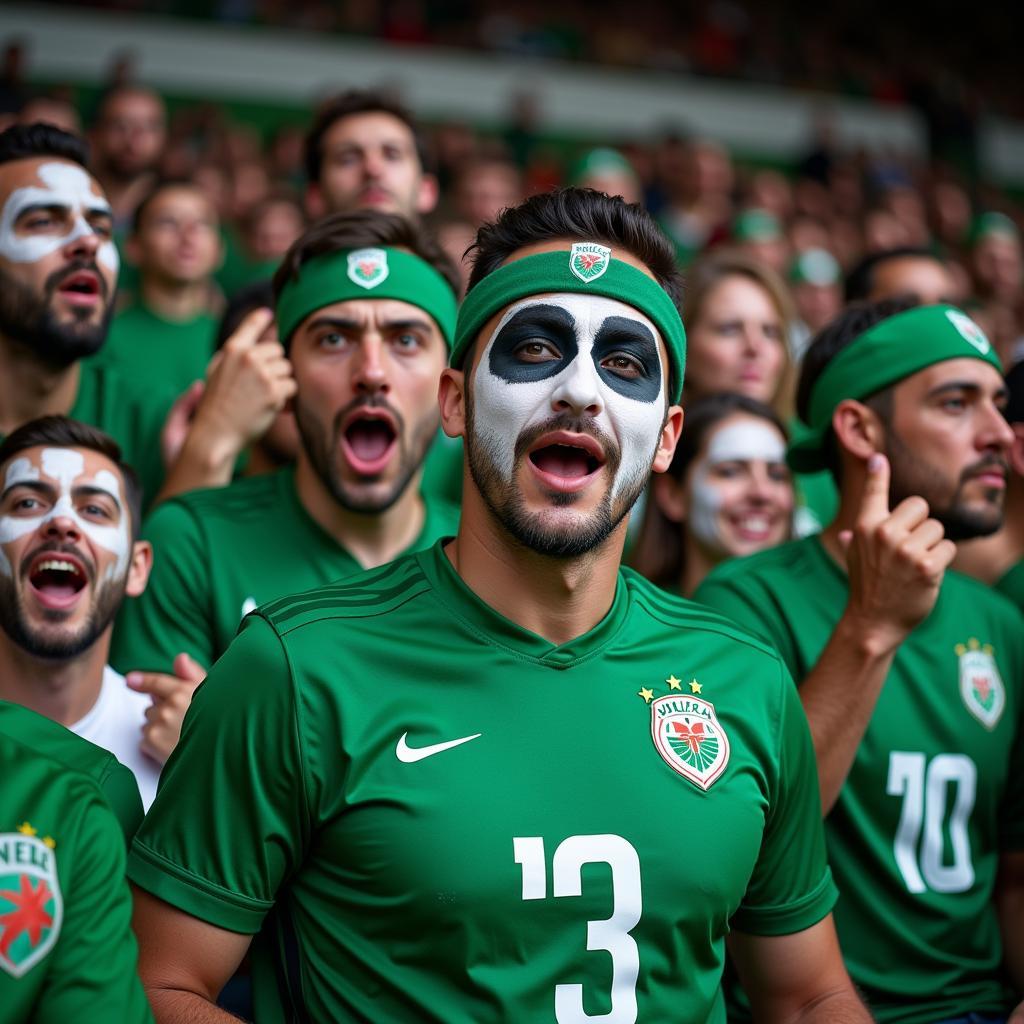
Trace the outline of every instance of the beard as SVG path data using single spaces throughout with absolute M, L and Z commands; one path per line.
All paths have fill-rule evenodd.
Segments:
M 356 398 L 337 413 L 329 429 L 301 403 L 301 396 L 296 396 L 294 406 L 295 420 L 304 450 L 315 473 L 341 507 L 349 511 L 370 515 L 383 513 L 397 502 L 409 485 L 412 478 L 421 467 L 438 428 L 437 416 L 424 417 L 416 426 L 409 438 L 404 419 L 383 397 L 373 396 Z M 394 481 L 384 493 L 367 490 L 374 480 L 354 484 L 343 479 L 335 455 L 339 447 L 342 425 L 353 410 L 361 407 L 387 408 L 394 418 L 397 428 L 399 471 Z
M 0 574 L 0 627 L 15 644 L 35 658 L 56 661 L 66 661 L 76 657 L 90 648 L 111 624 L 124 598 L 127 578 L 127 572 L 122 579 L 106 581 L 97 589 L 88 616 L 76 630 L 61 629 L 60 624 L 68 614 L 59 610 L 46 610 L 43 615 L 49 627 L 28 622 L 18 595 L 14 579 L 4 574 Z M 81 558 L 81 552 L 69 545 L 55 545 L 42 550 L 69 551 Z M 39 553 L 39 549 L 31 554 L 33 558 Z
M 1003 502 L 1004 492 L 993 489 L 987 507 L 977 507 L 966 503 L 963 496 L 964 489 L 973 477 L 987 468 L 1001 468 L 1008 472 L 1008 464 L 1002 457 L 991 454 L 966 467 L 961 473 L 951 497 L 944 501 L 942 496 L 949 490 L 948 477 L 940 468 L 918 457 L 890 427 L 887 431 L 886 447 L 891 466 L 890 504 L 893 509 L 903 500 L 914 495 L 923 497 L 928 504 L 931 516 L 943 525 L 946 538 L 955 542 L 991 535 L 1001 528 L 1004 514 Z
M 77 261 L 47 277 L 41 297 L 0 268 L 0 334 L 19 343 L 31 351 L 42 362 L 57 369 L 66 368 L 78 360 L 95 354 L 102 346 L 106 338 L 113 310 L 105 279 L 93 261 Z M 65 277 L 82 270 L 92 270 L 100 281 L 101 294 L 106 303 L 102 318 L 98 323 L 90 322 L 91 310 L 73 308 L 69 320 L 61 322 L 55 318 L 52 308 L 53 297 Z
M 559 430 L 589 434 L 598 440 L 607 456 L 604 466 L 611 480 L 615 481 L 621 461 L 621 452 L 615 441 L 598 428 L 591 418 L 564 414 L 553 417 L 542 424 L 524 430 L 516 441 L 511 479 L 506 479 L 498 467 L 502 461 L 490 442 L 481 440 L 475 429 L 475 410 L 471 392 L 466 393 L 467 426 L 464 443 L 471 476 L 493 518 L 518 542 L 538 554 L 557 559 L 572 559 L 588 554 L 601 546 L 630 511 L 644 490 L 649 473 L 625 482 L 617 500 L 612 499 L 613 487 L 609 484 L 598 506 L 586 517 L 571 524 L 546 522 L 545 512 L 531 512 L 513 482 L 519 466 L 536 440 L 548 432 Z M 555 508 L 567 508 L 579 501 L 580 493 L 555 493 L 549 497 Z

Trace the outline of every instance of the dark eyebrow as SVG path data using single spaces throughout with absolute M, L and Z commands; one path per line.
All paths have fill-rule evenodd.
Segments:
M 20 480 L 7 487 L 0 496 L 0 500 L 5 500 L 11 491 L 21 487 L 26 488 L 33 492 L 41 494 L 45 496 L 50 496 L 56 493 L 56 489 L 50 484 L 40 480 Z
M 18 220 L 33 213 L 41 211 L 52 212 L 61 212 L 69 210 L 72 204 L 55 202 L 39 203 L 32 204 L 22 209 L 18 215 Z M 90 214 L 97 214 L 110 217 L 113 213 L 107 206 L 89 206 L 86 212 Z
M 86 484 L 73 487 L 72 495 L 77 496 L 93 496 L 95 495 L 105 497 L 113 501 L 119 512 L 122 510 L 121 504 L 115 495 L 103 488 Z
M 502 331 L 506 331 L 523 323 L 527 323 L 557 329 L 575 330 L 575 319 L 569 311 L 562 307 L 549 304 L 536 304 L 520 310 L 503 326 Z
M 929 391 L 926 397 L 930 398 L 939 397 L 945 392 L 960 391 L 969 392 L 973 397 L 982 393 L 983 389 L 981 385 L 972 381 L 952 381 L 937 386 Z M 1005 399 L 1008 393 L 1005 385 L 999 387 L 993 394 L 993 400 Z
M 365 329 L 365 322 L 348 318 L 325 316 L 320 316 L 311 321 L 307 326 L 307 330 L 323 327 L 333 327 L 337 329 L 357 331 Z M 428 321 L 413 318 L 390 321 L 381 324 L 382 330 L 394 330 L 415 327 L 429 330 L 431 325 Z

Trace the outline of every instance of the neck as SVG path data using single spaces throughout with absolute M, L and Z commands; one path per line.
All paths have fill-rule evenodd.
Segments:
M 77 361 L 66 367 L 57 369 L 42 362 L 24 345 L 0 335 L 0 435 L 6 435 L 23 423 L 44 415 L 65 415 L 71 411 L 79 387 L 80 367 Z
M 462 515 L 458 535 L 445 550 L 456 572 L 481 600 L 511 621 L 557 645 L 565 644 L 594 628 L 612 606 L 628 520 L 624 519 L 601 546 L 588 554 L 573 559 L 558 559 L 540 555 L 513 539 L 486 508 L 468 473 L 464 478 Z
M 330 492 L 313 468 L 304 452 L 300 452 L 296 468 L 295 483 L 299 502 L 314 521 L 340 545 L 346 549 L 363 568 L 373 568 L 392 560 L 408 548 L 421 533 L 426 515 L 426 508 L 420 492 L 422 468 L 415 473 L 397 501 L 382 513 L 354 512 L 343 507 Z
M 0 633 L 0 699 L 19 704 L 66 726 L 74 725 L 92 709 L 99 697 L 110 644 L 111 626 L 85 652 L 66 662 L 37 658 L 18 646 L 4 633 Z
M 166 320 L 174 322 L 185 322 L 196 318 L 208 308 L 209 286 L 206 280 L 187 282 L 160 280 L 147 276 L 141 283 L 140 292 L 143 304 L 154 313 Z
M 989 585 L 996 583 L 1007 571 L 1024 558 L 1024 478 L 1011 475 L 1005 502 L 1003 527 L 991 536 L 979 538 L 958 544 L 957 556 L 953 564 L 955 569 L 979 579 Z
M 719 561 L 711 555 L 706 548 L 696 541 L 691 531 L 687 530 L 685 535 L 683 549 L 683 562 L 679 580 L 679 590 L 681 595 L 688 598 L 692 596 L 698 586 Z

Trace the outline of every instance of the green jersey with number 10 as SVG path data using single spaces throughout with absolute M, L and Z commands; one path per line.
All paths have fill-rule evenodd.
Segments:
M 345 582 L 274 602 L 251 617 L 197 694 L 130 859 L 130 876 L 140 886 L 188 913 L 226 929 L 284 938 L 277 994 L 285 990 L 298 1018 L 326 1022 L 403 1021 L 474 1024 L 725 1020 L 720 985 L 727 928 L 771 936 L 804 930 L 828 914 L 836 896 L 826 862 L 813 751 L 795 689 L 777 654 L 715 614 L 664 594 L 627 570 L 620 574 L 612 607 L 594 630 L 560 647 L 518 627 L 479 600 L 458 577 L 439 545 Z M 269 999 L 258 993 L 257 1020 L 282 1019 Z
M 841 895 L 834 914 L 841 946 L 853 980 L 861 987 L 879 1021 L 924 1024 L 973 1012 L 1005 1013 L 1010 998 L 1000 980 L 1001 942 L 993 895 L 1000 850 L 1024 847 L 1024 767 L 1011 763 L 1019 755 L 1024 675 L 1024 621 L 1010 604 L 983 585 L 957 573 L 947 572 L 934 610 L 900 646 L 837 802 L 825 822 L 829 854 Z M 782 655 L 794 679 L 802 681 L 816 664 L 847 604 L 849 582 L 815 536 L 719 566 L 699 587 L 696 597 L 768 639 Z

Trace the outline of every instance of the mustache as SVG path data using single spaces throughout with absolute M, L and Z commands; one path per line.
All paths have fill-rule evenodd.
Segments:
M 394 419 L 399 438 L 404 437 L 405 433 L 405 420 L 401 413 L 381 395 L 373 394 L 364 396 L 359 396 L 348 403 L 335 415 L 333 422 L 333 428 L 335 439 L 341 435 L 342 425 L 351 414 L 360 409 L 380 409 L 387 410 Z
M 64 553 L 74 555 L 83 565 L 87 579 L 90 584 L 95 581 L 95 567 L 91 559 L 77 546 L 69 543 L 49 542 L 41 545 L 26 554 L 20 563 L 19 570 L 22 577 L 27 574 L 32 563 L 39 555 L 51 552 L 55 554 Z
M 1010 471 L 1009 461 L 1002 456 L 991 453 L 967 467 L 961 473 L 959 482 L 961 486 L 972 478 L 992 469 L 1001 469 L 1008 479 Z
M 80 259 L 50 275 L 45 281 L 44 288 L 47 298 L 51 297 L 58 289 L 63 281 L 74 274 L 83 271 L 89 271 L 95 274 L 98 280 L 99 291 L 103 299 L 107 300 L 109 296 L 109 290 L 106 280 L 94 260 L 84 260 Z
M 598 442 L 604 455 L 605 465 L 614 477 L 621 461 L 621 450 L 615 440 L 598 426 L 594 418 L 564 413 L 554 416 L 539 424 L 525 428 L 516 440 L 514 455 L 516 463 L 520 462 L 527 452 L 539 438 L 550 432 L 559 431 L 589 435 Z

